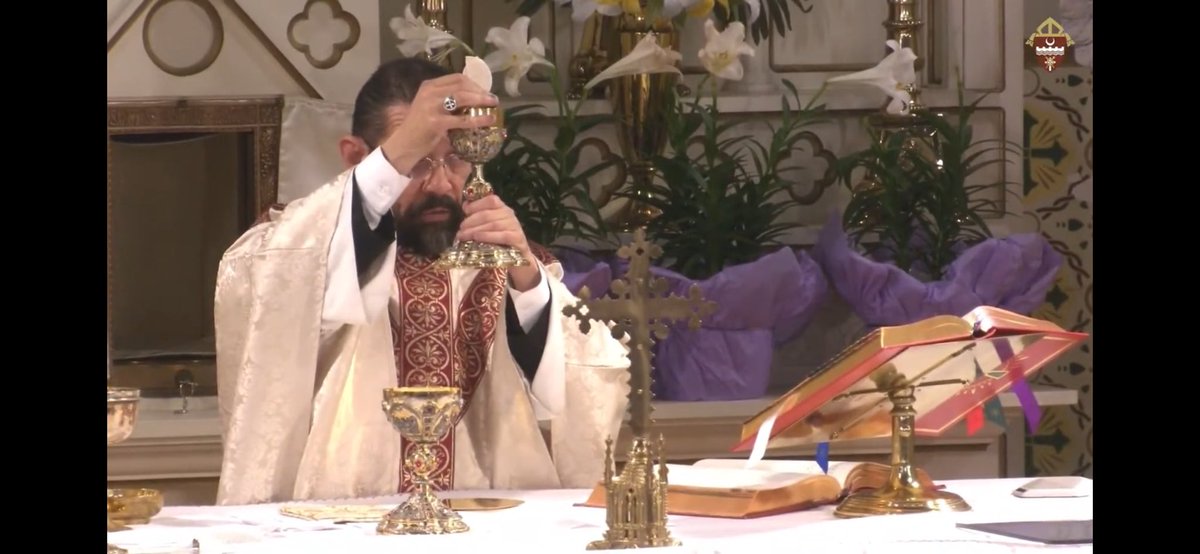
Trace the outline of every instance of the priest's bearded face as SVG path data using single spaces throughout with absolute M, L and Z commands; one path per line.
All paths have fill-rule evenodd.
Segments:
M 451 246 L 465 216 L 461 203 L 462 190 L 471 170 L 471 165 L 455 156 L 447 138 L 443 138 L 429 155 L 413 167 L 410 183 L 393 208 L 393 213 L 397 230 L 397 243 L 400 248 L 427 258 L 435 258 Z M 388 108 L 389 132 L 403 120 L 408 111 L 408 105 L 396 105 Z
M 435 258 L 451 246 L 465 216 L 461 203 L 462 190 L 471 170 L 471 165 L 455 156 L 447 138 L 443 138 L 430 154 L 415 166 L 410 175 L 410 182 L 392 209 L 397 233 L 397 244 L 401 249 L 428 258 Z M 399 125 L 408 112 L 408 104 L 399 104 L 387 107 L 387 134 Z M 362 141 L 346 161 L 351 165 L 359 162 L 374 148 Z

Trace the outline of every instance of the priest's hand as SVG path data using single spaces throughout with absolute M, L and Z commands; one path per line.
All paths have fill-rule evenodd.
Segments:
M 512 288 L 522 292 L 530 290 L 540 283 L 540 274 L 536 260 L 532 254 L 527 239 L 514 211 L 503 202 L 499 196 L 493 194 L 474 202 L 467 202 L 464 206 L 465 217 L 458 233 L 457 240 L 468 240 L 499 245 L 515 247 L 529 263 L 525 266 L 510 268 L 509 273 Z
M 408 175 L 414 166 L 433 151 L 441 141 L 445 140 L 450 129 L 483 127 L 494 124 L 494 116 L 469 116 L 452 113 L 446 109 L 447 99 L 453 98 L 456 106 L 498 106 L 497 97 L 485 91 L 461 73 L 454 73 L 434 79 L 423 81 L 410 106 L 404 110 L 390 110 L 387 115 L 389 127 L 394 129 L 381 146 L 385 156 L 401 174 Z

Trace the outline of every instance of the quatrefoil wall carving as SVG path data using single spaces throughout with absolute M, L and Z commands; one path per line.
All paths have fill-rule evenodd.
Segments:
M 308 62 L 314 67 L 320 69 L 328 69 L 334 67 L 340 60 L 344 53 L 355 46 L 360 35 L 360 27 L 356 17 L 342 9 L 338 0 L 308 0 L 303 10 L 292 18 L 288 25 L 287 38 L 292 47 L 304 54 Z

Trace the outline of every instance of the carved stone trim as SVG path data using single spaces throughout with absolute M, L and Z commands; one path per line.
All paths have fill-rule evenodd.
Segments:
M 305 92 L 309 97 L 320 100 L 322 96 L 275 44 L 237 3 L 236 0 L 224 0 L 225 6 L 251 33 L 260 44 L 269 52 L 272 57 Z
M 142 37 L 144 50 L 154 65 L 163 71 L 173 76 L 184 77 L 197 74 L 205 70 L 215 62 L 223 47 L 224 31 L 222 20 L 215 8 L 208 0 L 160 0 L 151 7 L 145 17 L 142 32 Z M 182 2 L 194 4 L 202 10 L 207 18 L 212 29 L 212 39 L 203 57 L 195 63 L 187 66 L 174 66 L 168 63 L 157 54 L 150 41 L 151 26 L 154 17 L 160 9 L 172 2 Z
M 265 97 L 267 98 L 148 100 L 108 101 L 108 135 L 172 131 L 181 132 L 253 132 L 255 147 L 255 189 L 256 210 L 263 210 L 275 202 L 278 189 L 279 140 L 283 103 L 282 97 Z M 111 191 L 111 145 L 109 155 L 110 172 L 108 185 Z
M 219 477 L 223 452 L 218 423 L 215 434 L 196 437 L 169 437 L 150 439 L 131 440 L 108 449 L 108 480 L 115 481 L 150 479 L 175 479 Z
M 111 52 L 114 47 L 145 11 L 151 4 L 155 0 L 142 0 L 141 4 L 127 17 L 112 37 L 108 40 L 107 47 L 107 52 Z
M 291 47 L 304 54 L 309 64 L 318 69 L 329 69 L 335 67 L 340 61 L 344 53 L 356 45 L 360 35 L 360 27 L 358 21 L 353 15 L 342 8 L 337 0 L 307 0 L 305 7 L 289 21 L 286 35 Z M 309 19 L 309 13 L 312 7 L 319 3 L 323 3 L 328 6 L 334 19 L 344 21 L 349 29 L 347 38 L 332 45 L 332 50 L 329 56 L 323 59 L 318 59 L 313 56 L 310 46 L 295 39 L 295 29 L 298 24 Z

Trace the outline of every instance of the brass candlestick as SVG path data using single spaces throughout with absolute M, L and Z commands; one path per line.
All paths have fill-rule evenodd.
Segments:
M 448 25 L 446 0 L 417 0 L 414 4 L 414 15 L 431 27 L 440 31 L 451 32 Z M 448 69 L 452 68 L 452 63 L 449 55 L 445 55 L 445 50 L 451 46 L 444 46 L 435 50 L 431 56 L 426 57 L 437 62 Z
M 882 110 L 868 118 L 868 124 L 879 132 L 880 144 L 886 144 L 889 137 L 896 132 L 913 132 L 919 134 L 934 135 L 934 128 L 922 124 L 922 115 L 926 110 L 920 99 L 921 91 L 919 84 L 915 82 L 910 85 L 903 85 L 911 97 L 906 114 L 890 114 L 886 112 L 886 102 Z M 917 35 L 924 23 L 918 16 L 917 0 L 887 0 L 889 7 L 889 16 L 882 25 L 887 29 L 888 40 L 896 40 L 900 48 L 910 48 L 917 56 L 913 63 L 914 70 L 919 73 L 925 66 L 925 57 L 918 54 Z M 915 144 L 907 144 L 906 148 L 916 148 Z
M 615 18 L 598 13 L 591 14 L 584 24 L 579 49 L 572 58 L 569 65 L 570 87 L 567 93 L 567 98 L 575 100 L 583 98 L 586 84 L 607 67 L 610 61 L 605 39 L 613 35 Z M 602 97 L 605 89 L 605 83 L 600 83 L 590 91 L 590 97 Z
M 463 201 L 476 201 L 494 193 L 494 189 L 484 176 L 483 165 L 500 153 L 506 138 L 506 130 L 504 126 L 503 110 L 498 107 L 473 107 L 461 109 L 459 113 L 471 116 L 494 115 L 496 120 L 492 126 L 469 129 L 452 129 L 449 133 L 451 145 L 458 157 L 473 164 L 471 176 L 464 185 Z M 438 260 L 438 266 L 446 269 L 463 268 L 508 268 L 528 265 L 529 261 L 514 247 L 489 244 L 470 240 L 456 242 Z
M 426 534 L 446 534 L 466 532 L 469 528 L 460 515 L 450 508 L 434 494 L 429 477 L 437 462 L 431 447 L 447 434 L 453 432 L 463 405 L 461 391 L 456 387 L 400 387 L 384 389 L 382 407 L 388 418 L 404 439 L 414 442 L 416 446 L 403 462 L 403 470 L 409 474 L 416 488 L 405 501 L 382 518 L 377 528 L 378 534 L 395 535 Z
M 849 495 L 835 510 L 835 516 L 843 518 L 928 512 L 933 511 L 970 511 L 970 507 L 961 497 L 953 493 L 923 487 L 919 481 L 912 460 L 915 446 L 914 429 L 916 417 L 914 387 L 905 377 L 893 368 L 878 379 L 879 388 L 847 394 L 861 394 L 886 392 L 892 404 L 891 470 L 887 484 L 881 489 L 863 491 Z M 961 385 L 966 382 L 956 379 L 922 382 L 922 387 L 952 384 Z
M 616 120 L 618 142 L 626 159 L 627 170 L 631 180 L 630 204 L 622 229 L 627 232 L 646 226 L 661 215 L 661 210 L 653 205 L 654 195 L 652 188 L 657 171 L 652 161 L 654 157 L 662 153 L 668 142 L 666 118 L 666 108 L 680 79 L 672 72 L 619 76 L 606 83 Z M 646 1 L 642 0 L 642 14 L 625 14 L 619 17 L 617 27 L 620 49 L 612 58 L 617 61 L 632 51 L 641 40 L 652 34 L 659 46 L 679 51 L 680 36 L 671 20 L 653 19 L 646 16 Z
M 889 40 L 896 40 L 902 48 L 906 47 L 912 49 L 916 54 L 918 50 L 917 35 L 924 23 L 919 17 L 919 9 L 917 5 L 917 0 L 887 0 L 889 11 L 888 19 L 884 21 L 883 25 L 887 30 L 887 36 Z M 921 71 L 924 66 L 924 59 L 919 56 L 914 63 L 914 69 Z
M 119 388 L 109 387 L 107 393 L 107 442 L 109 446 L 123 442 L 131 435 L 136 423 L 140 394 L 139 389 L 131 388 Z M 128 526 L 113 520 L 110 512 L 107 521 L 108 532 L 128 530 Z M 126 550 L 109 543 L 108 548 L 108 554 L 125 554 Z
M 679 545 L 667 528 L 666 502 L 668 479 L 661 435 L 654 453 L 649 448 L 652 422 L 651 388 L 652 348 L 655 338 L 665 339 L 668 332 L 666 321 L 687 319 L 691 329 L 699 328 L 701 319 L 715 310 L 716 303 L 702 299 L 699 287 L 693 284 L 687 298 L 667 294 L 668 281 L 650 274 L 650 261 L 662 254 L 662 248 L 646 241 L 645 230 L 640 228 L 634 232 L 634 241 L 618 249 L 617 255 L 629 260 L 629 269 L 623 277 L 612 282 L 613 297 L 592 299 L 588 287 L 581 289 L 578 303 L 564 308 L 564 315 L 578 317 L 581 331 L 588 333 L 592 321 L 613 323 L 612 336 L 619 339 L 628 333 L 630 352 L 630 427 L 633 437 L 628 461 L 618 477 L 613 475 L 612 438 L 608 439 L 605 472 L 607 529 L 603 539 L 588 544 L 588 550 L 643 548 Z

